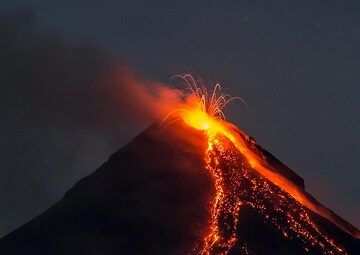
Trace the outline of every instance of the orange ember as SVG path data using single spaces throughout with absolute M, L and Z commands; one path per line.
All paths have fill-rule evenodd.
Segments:
M 199 254 L 227 254 L 234 246 L 238 242 L 236 233 L 238 219 L 241 212 L 241 207 L 245 204 L 254 208 L 262 214 L 280 230 L 285 238 L 300 237 L 305 250 L 319 251 L 323 254 L 347 254 L 344 250 L 338 246 L 317 227 L 304 208 L 305 207 L 325 217 L 344 230 L 351 233 L 342 222 L 338 221 L 328 209 L 312 200 L 303 189 L 277 172 L 248 145 L 246 138 L 240 130 L 226 120 L 222 110 L 231 100 L 242 98 L 232 98 L 221 93 L 221 88 L 219 84 L 215 85 L 214 90 L 210 93 L 202 86 L 201 81 L 197 80 L 190 74 L 176 76 L 185 81 L 187 87 L 184 93 L 184 103 L 167 115 L 163 121 L 172 122 L 180 119 L 193 128 L 204 131 L 208 140 L 205 162 L 206 166 L 213 178 L 216 194 L 212 201 L 210 229 L 208 234 L 204 239 Z M 275 201 L 278 212 L 283 214 L 286 220 L 283 222 L 277 221 L 275 217 L 268 214 L 265 198 L 270 198 Z M 248 183 L 252 194 L 244 191 L 240 186 Z M 246 244 L 242 244 L 240 254 L 247 254 Z M 225 226 L 219 223 L 225 215 L 227 220 Z M 240 162 L 238 158 L 243 158 L 246 164 Z M 254 174 L 260 175 L 258 179 L 254 178 Z

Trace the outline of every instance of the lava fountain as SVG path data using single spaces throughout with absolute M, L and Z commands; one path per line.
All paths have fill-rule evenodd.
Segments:
M 186 85 L 183 95 L 183 103 L 165 117 L 161 124 L 168 124 L 181 119 L 190 127 L 203 131 L 206 135 L 208 144 L 205 155 L 206 168 L 213 178 L 216 193 L 211 205 L 211 216 L 209 232 L 204 238 L 200 249 L 195 253 L 202 254 L 228 254 L 236 245 L 240 254 L 248 254 L 246 243 L 242 243 L 237 236 L 237 224 L 241 211 L 241 207 L 245 204 L 255 209 L 278 228 L 285 238 L 297 238 L 301 240 L 306 251 L 324 254 L 346 254 L 346 251 L 339 246 L 317 227 L 308 214 L 307 208 L 328 219 L 340 228 L 356 237 L 359 235 L 358 230 L 350 227 L 339 219 L 328 209 L 309 196 L 304 190 L 288 179 L 271 168 L 264 158 L 258 155 L 249 145 L 249 138 L 238 128 L 225 120 L 223 109 L 231 100 L 242 98 L 235 98 L 222 94 L 220 85 L 216 84 L 210 94 L 201 81 L 188 74 L 175 76 L 185 81 Z M 276 207 L 276 213 L 281 214 L 284 220 L 280 220 L 269 212 L 269 206 Z M 244 185 L 251 189 L 243 189 Z M 270 206 L 267 201 L 272 201 Z

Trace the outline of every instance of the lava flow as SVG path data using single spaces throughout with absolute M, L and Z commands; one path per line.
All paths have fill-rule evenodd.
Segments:
M 191 74 L 177 76 L 184 80 L 188 87 L 184 92 L 184 104 L 168 114 L 163 121 L 169 122 L 181 119 L 188 125 L 205 133 L 208 141 L 205 159 L 206 167 L 213 178 L 216 193 L 211 205 L 211 218 L 209 232 L 197 252 L 199 254 L 226 254 L 234 252 L 245 254 L 249 253 L 246 243 L 237 237 L 238 223 L 241 212 L 241 207 L 246 205 L 252 208 L 265 218 L 269 222 L 275 226 L 285 238 L 300 240 L 304 249 L 310 253 L 331 254 L 347 254 L 345 250 L 338 245 L 325 234 L 320 229 L 310 217 L 308 209 L 328 219 L 340 228 L 354 236 L 358 235 L 354 230 L 349 228 L 335 217 L 332 212 L 309 197 L 306 192 L 284 176 L 271 169 L 265 158 L 255 152 L 249 145 L 250 138 L 233 125 L 226 121 L 222 108 L 234 98 L 220 94 L 221 90 L 220 85 L 216 85 L 214 89 L 210 94 Z

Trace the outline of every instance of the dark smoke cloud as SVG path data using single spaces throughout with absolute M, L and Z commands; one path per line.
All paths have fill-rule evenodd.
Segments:
M 0 148 L 1 152 L 0 193 L 0 236 L 20 225 L 26 219 L 30 219 L 61 197 L 64 191 L 71 187 L 75 180 L 84 176 L 105 160 L 110 153 L 126 142 L 145 126 L 155 119 L 159 119 L 178 97 L 178 91 L 164 86 L 141 77 L 117 59 L 110 56 L 98 46 L 90 43 L 70 44 L 58 34 L 41 31 L 37 26 L 34 13 L 27 11 L 0 14 L 0 82 L 1 86 L 0 97 L 1 133 Z
M 98 46 L 89 44 L 71 44 L 54 35 L 41 33 L 36 29 L 36 24 L 31 14 L 26 12 L 20 15 L 14 14 L 1 17 L 2 29 L 1 33 L 5 39 L 1 41 L 2 69 L 2 82 L 5 86 L 2 100 L 7 104 L 12 104 L 25 114 L 27 113 L 25 117 L 40 123 L 65 122 L 75 122 L 85 127 L 92 128 L 104 128 L 106 124 L 113 128 L 117 122 L 125 117 L 131 121 L 155 119 L 161 116 L 164 105 L 169 107 L 172 102 L 177 100 L 177 91 L 169 89 L 165 85 L 150 81 L 140 76 L 117 59 L 111 57 Z M 13 118 L 11 111 L 8 115 Z

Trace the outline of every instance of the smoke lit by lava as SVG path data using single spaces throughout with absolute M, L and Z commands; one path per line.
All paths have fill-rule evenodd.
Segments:
M 246 204 L 262 215 L 277 228 L 284 237 L 290 239 L 297 239 L 301 241 L 303 248 L 311 253 L 330 254 L 347 254 L 345 250 L 337 244 L 325 233 L 315 223 L 308 214 L 308 209 L 329 220 L 340 228 L 356 237 L 359 235 L 358 230 L 347 225 L 339 219 L 329 210 L 313 199 L 302 189 L 290 180 L 280 174 L 267 163 L 266 157 L 255 152 L 251 146 L 252 140 L 234 125 L 226 121 L 222 109 L 229 102 L 234 99 L 221 93 L 221 88 L 218 83 L 210 94 L 200 80 L 189 74 L 176 76 L 185 82 L 187 87 L 183 94 L 183 102 L 166 116 L 161 125 L 168 125 L 175 121 L 181 119 L 190 127 L 203 131 L 206 135 L 208 144 L 205 155 L 206 168 L 213 178 L 216 194 L 212 201 L 211 218 L 208 234 L 204 238 L 194 252 L 200 254 L 227 254 L 232 251 L 236 251 L 241 254 L 248 254 L 247 244 L 238 238 L 237 234 L 238 220 L 241 215 L 241 207 Z

